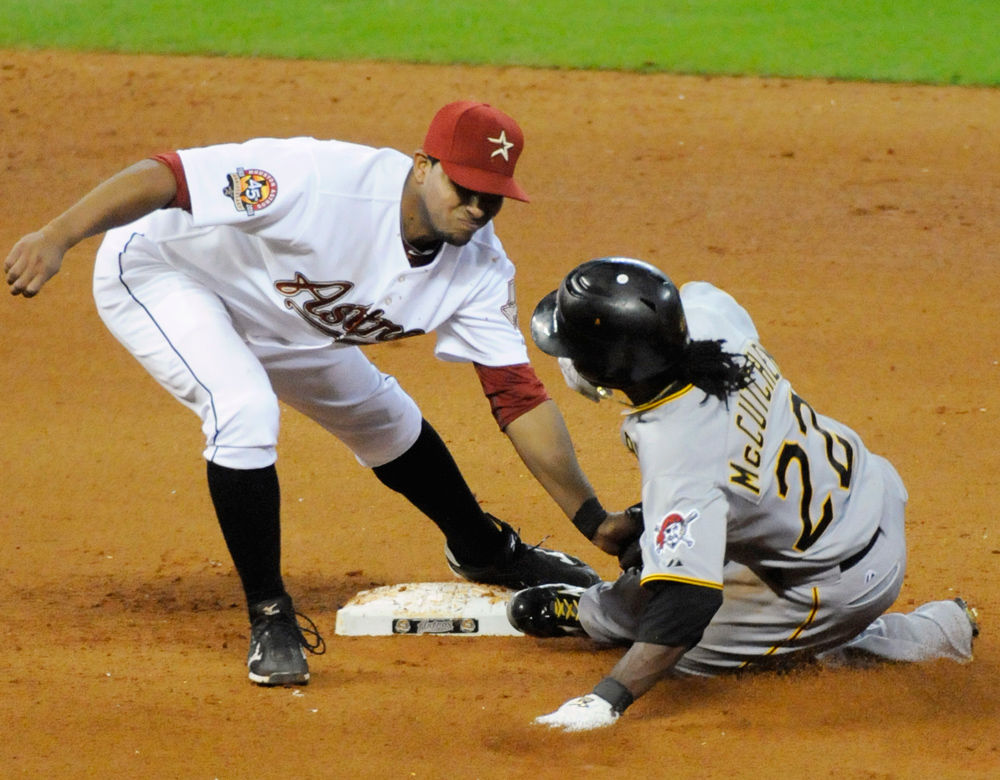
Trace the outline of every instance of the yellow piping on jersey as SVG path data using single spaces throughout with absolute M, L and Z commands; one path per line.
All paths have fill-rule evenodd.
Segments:
M 810 612 L 805 621 L 795 629 L 791 635 L 781 643 L 771 647 L 768 651 L 763 654 L 765 657 L 773 655 L 780 649 L 786 646 L 798 638 L 805 629 L 811 625 L 819 609 L 819 589 L 816 587 L 812 587 L 812 604 Z M 753 662 L 748 660 L 743 662 L 739 668 L 744 668 Z
M 661 574 L 656 574 L 640 579 L 640 584 L 643 585 L 653 581 L 670 581 L 706 587 L 719 590 L 723 590 L 723 584 L 721 583 L 694 578 Z
M 679 389 L 664 396 L 652 400 L 634 407 L 630 410 L 623 413 L 625 414 L 633 414 L 647 411 L 674 400 L 685 394 L 694 388 L 694 384 L 687 384 Z

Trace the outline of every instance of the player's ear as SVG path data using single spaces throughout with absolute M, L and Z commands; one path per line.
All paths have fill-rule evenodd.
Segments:
M 427 177 L 433 165 L 432 159 L 421 150 L 417 150 L 413 155 L 413 176 L 417 184 L 423 184 Z

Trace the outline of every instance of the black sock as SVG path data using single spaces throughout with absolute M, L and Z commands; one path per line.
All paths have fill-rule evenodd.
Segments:
M 231 469 L 207 462 L 207 472 L 209 489 L 223 535 L 244 590 L 248 605 L 285 594 L 280 567 L 281 548 L 280 529 L 280 490 L 275 466 L 246 470 Z
M 485 514 L 476 500 L 445 444 L 430 424 L 424 419 L 420 435 L 412 447 L 397 459 L 372 470 L 383 484 L 406 497 L 411 503 L 434 521 L 444 534 L 449 548 L 459 562 L 472 565 L 484 564 L 492 561 L 498 553 L 502 539 L 499 529 Z

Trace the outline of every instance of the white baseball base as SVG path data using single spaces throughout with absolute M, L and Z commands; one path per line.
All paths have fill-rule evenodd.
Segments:
M 352 636 L 412 635 L 497 636 L 522 636 L 521 632 L 512 627 L 506 617 L 506 604 L 515 591 L 504 588 L 464 582 L 449 583 L 410 583 L 384 586 L 360 592 L 338 611 L 336 621 L 336 634 Z

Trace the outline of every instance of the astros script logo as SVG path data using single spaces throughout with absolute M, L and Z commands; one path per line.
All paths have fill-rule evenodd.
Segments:
M 275 178 L 268 172 L 258 169 L 251 169 L 237 168 L 236 172 L 228 174 L 228 183 L 222 192 L 232 200 L 236 209 L 249 215 L 266 207 L 274 201 L 277 193 L 277 184 Z
M 384 342 L 424 334 L 422 329 L 406 330 L 386 316 L 384 311 L 367 304 L 352 302 L 345 299 L 356 286 L 351 281 L 313 281 L 297 271 L 291 280 L 277 280 L 274 284 L 276 290 L 285 297 L 284 306 L 294 311 L 309 324 L 330 336 L 339 343 L 360 345 Z
M 677 512 L 670 512 L 661 522 L 656 533 L 655 542 L 657 552 L 662 552 L 665 547 L 674 552 L 682 542 L 689 548 L 694 547 L 695 541 L 690 534 L 690 525 L 698 518 L 699 514 L 697 510 L 691 510 L 686 517 Z

